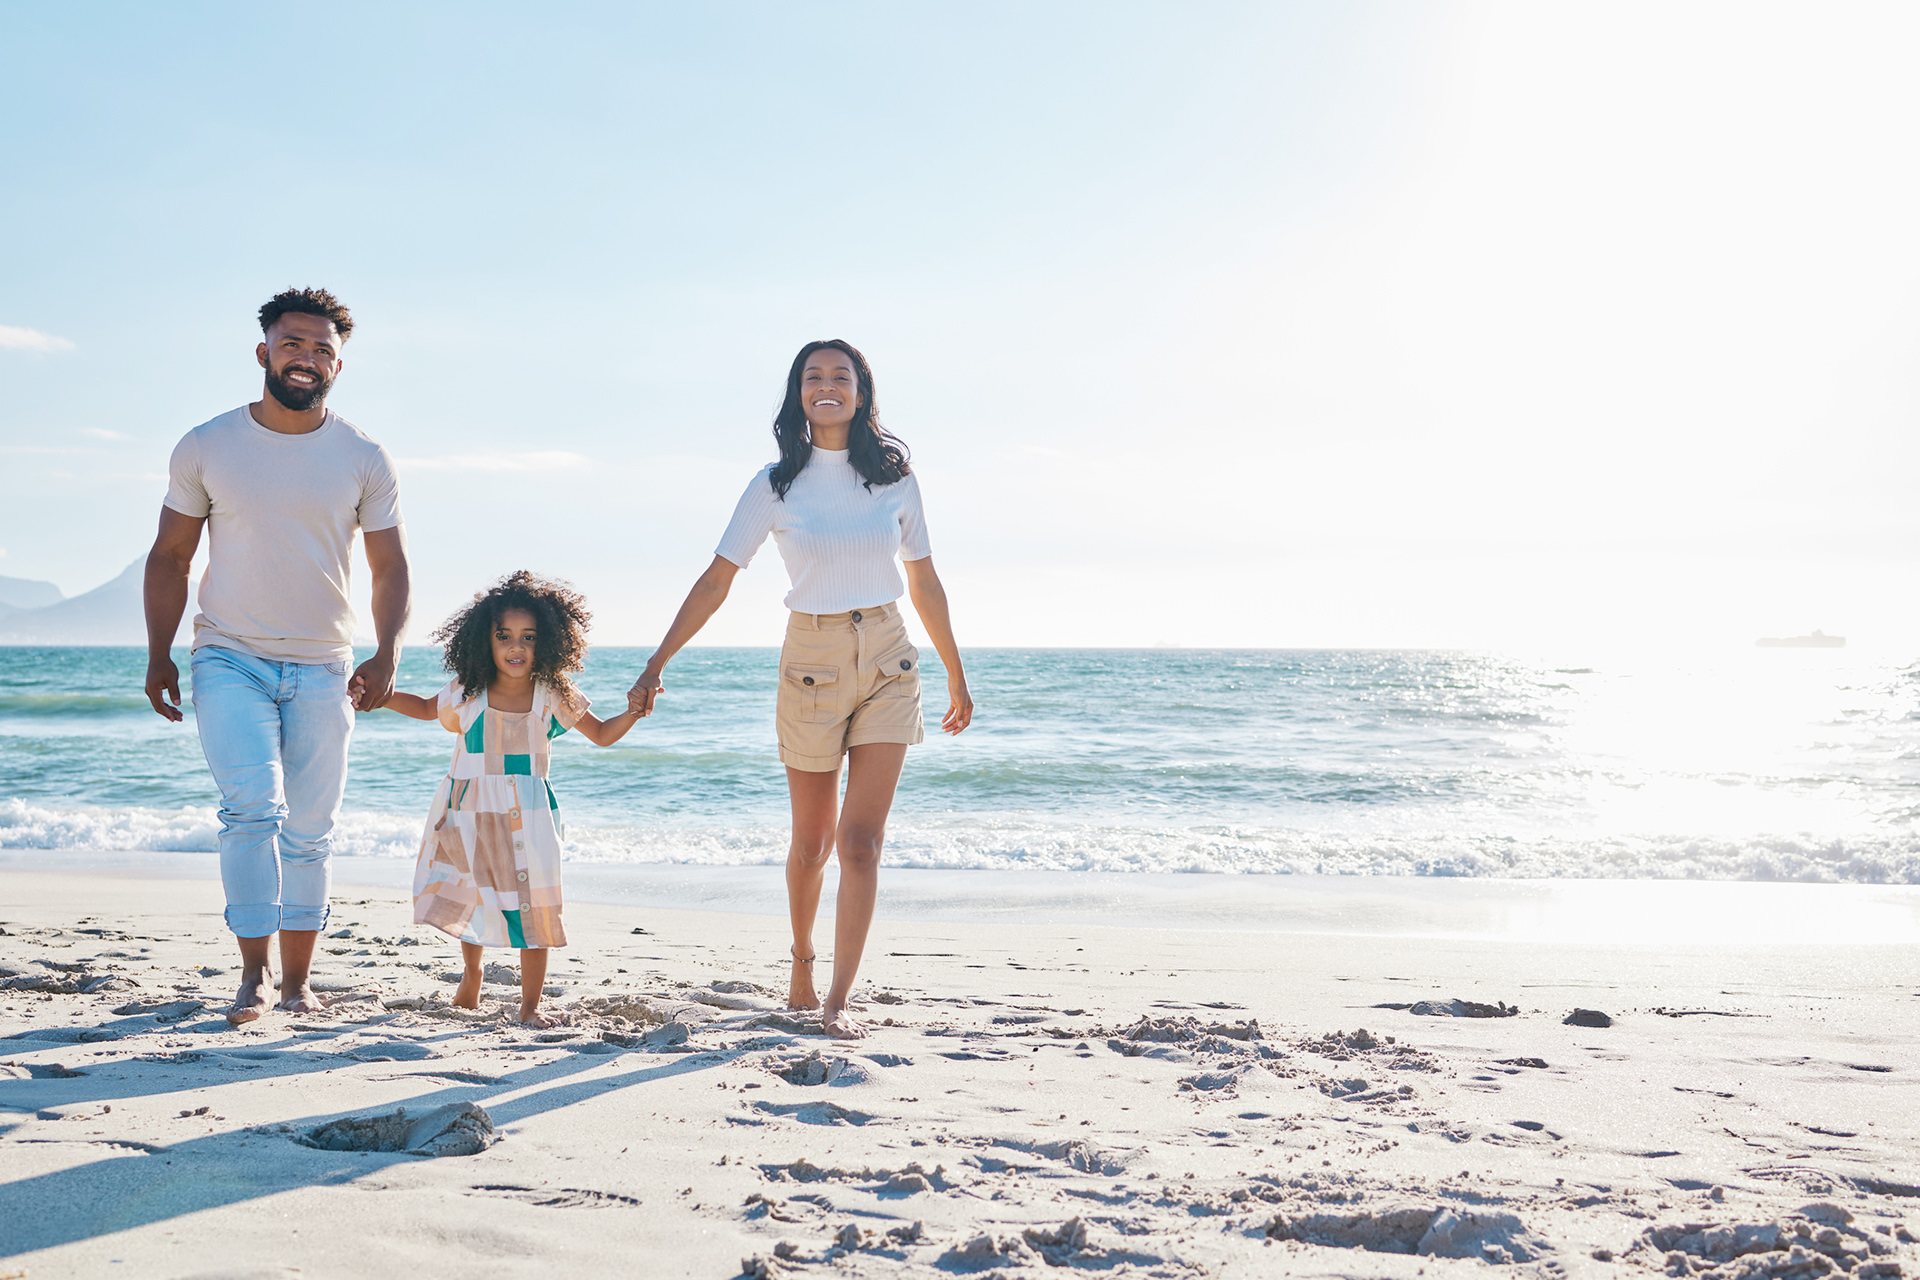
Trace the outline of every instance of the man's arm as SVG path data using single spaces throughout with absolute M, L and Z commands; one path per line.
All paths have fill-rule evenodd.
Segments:
M 348 685 L 355 710 L 370 711 L 383 707 L 392 696 L 399 647 L 410 613 L 410 576 L 403 525 L 364 534 L 363 543 L 371 575 L 372 609 L 377 641 L 376 653 L 356 669 Z
M 206 521 L 162 506 L 157 536 L 146 563 L 143 597 L 150 652 L 144 690 L 155 712 L 172 721 L 182 721 L 179 674 L 170 652 L 188 600 L 190 568 Z

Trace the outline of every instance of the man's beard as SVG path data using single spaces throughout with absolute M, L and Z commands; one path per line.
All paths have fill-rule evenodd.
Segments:
M 332 379 L 316 370 L 308 370 L 316 375 L 316 383 L 311 386 L 302 386 L 288 382 L 283 376 L 269 367 L 266 372 L 266 386 L 273 398 L 285 408 L 292 411 L 307 411 L 322 403 L 331 388 Z

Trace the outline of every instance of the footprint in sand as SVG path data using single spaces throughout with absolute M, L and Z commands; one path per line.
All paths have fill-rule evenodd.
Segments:
M 490 1113 L 473 1102 L 457 1102 L 412 1116 L 403 1108 L 375 1115 L 346 1117 L 317 1127 L 294 1139 L 298 1144 L 320 1150 L 401 1153 L 432 1157 L 472 1155 L 484 1150 L 498 1139 Z
M 869 1078 L 865 1072 L 844 1057 L 824 1058 L 817 1049 L 802 1057 L 785 1058 L 775 1057 L 768 1059 L 766 1066 L 772 1073 L 791 1084 L 802 1086 L 819 1086 L 823 1085 L 846 1086 L 865 1082 Z
M 434 1051 L 424 1045 L 408 1041 L 393 1041 L 359 1045 L 348 1051 L 350 1056 L 363 1062 L 418 1061 L 438 1056 Z
M 765 1115 L 790 1117 L 803 1123 L 827 1126 L 862 1126 L 876 1118 L 866 1113 L 842 1107 L 830 1102 L 779 1104 L 768 1102 L 754 1102 L 752 1109 Z

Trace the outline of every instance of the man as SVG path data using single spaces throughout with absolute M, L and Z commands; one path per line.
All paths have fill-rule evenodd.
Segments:
M 173 452 L 167 493 L 143 585 L 150 654 L 144 692 L 159 715 L 180 722 L 179 673 L 169 653 L 187 601 L 189 572 L 204 526 L 210 535 L 210 561 L 199 587 L 190 661 L 195 718 L 205 755 L 221 794 L 220 857 L 228 926 L 239 940 L 243 974 L 227 1020 L 236 1025 L 257 1019 L 267 1009 L 273 935 L 280 935 L 279 1009 L 305 1013 L 322 1007 L 308 983 L 312 953 L 328 914 L 330 835 L 344 792 L 353 710 L 376 710 L 391 697 L 399 642 L 409 611 L 410 584 L 397 482 L 391 460 L 378 444 L 325 407 L 353 323 L 348 310 L 324 289 L 278 293 L 258 313 L 265 339 L 255 350 L 265 374 L 262 398 L 190 430 Z M 353 629 L 349 554 L 355 530 L 361 530 L 371 577 L 377 652 L 348 677 Z

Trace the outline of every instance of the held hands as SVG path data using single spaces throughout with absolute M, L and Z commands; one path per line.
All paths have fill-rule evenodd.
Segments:
M 349 680 L 348 689 L 354 709 L 358 711 L 373 711 L 385 706 L 393 696 L 396 659 L 394 654 L 377 652 L 374 656 L 359 666 Z
M 173 722 L 183 721 L 177 665 L 167 655 L 150 656 L 144 687 L 145 693 L 156 713 Z M 162 692 L 169 696 L 170 702 L 162 700 Z
M 636 681 L 627 695 L 629 713 L 643 718 L 651 714 L 655 700 L 665 687 L 659 673 L 649 665 Z
M 942 719 L 941 729 L 951 735 L 957 735 L 970 725 L 973 712 L 973 703 L 964 677 L 959 675 L 949 675 L 950 706 Z

